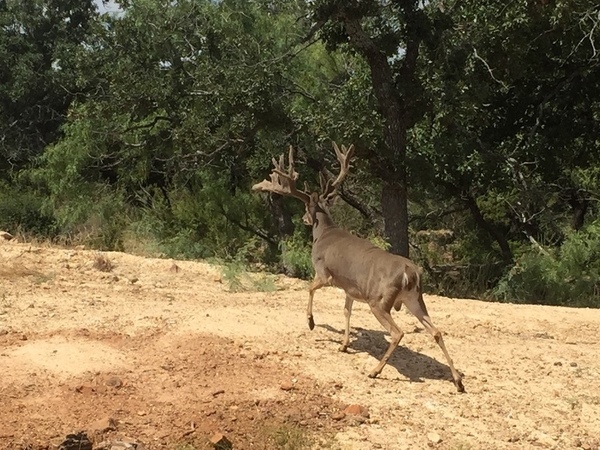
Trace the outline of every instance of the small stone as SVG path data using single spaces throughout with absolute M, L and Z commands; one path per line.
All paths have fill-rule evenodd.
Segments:
M 216 433 L 210 438 L 210 442 L 215 450 L 229 450 L 233 448 L 231 442 L 221 433 Z
M 88 433 L 104 433 L 110 431 L 116 430 L 117 426 L 116 422 L 113 418 L 109 417 L 105 417 L 91 424 L 87 428 Z
M 177 273 L 181 270 L 179 266 L 177 264 L 173 263 L 169 269 L 170 272 L 173 273 Z
M 212 392 L 212 396 L 216 397 L 217 396 L 221 394 L 225 393 L 225 390 L 221 389 L 217 389 Z
M 110 387 L 119 388 L 123 386 L 123 382 L 119 377 L 115 376 L 111 376 L 105 381 L 105 385 Z
M 286 381 L 287 382 L 283 382 L 280 386 L 280 389 L 285 391 L 289 391 L 293 389 L 294 387 L 293 383 Z
M 562 366 L 562 362 L 558 361 L 556 361 L 555 363 L 554 361 L 554 366 Z
M 428 440 L 434 444 L 437 444 L 441 442 L 442 440 L 442 439 L 439 434 L 438 434 L 434 432 L 431 432 L 427 434 L 427 436 Z
M 346 414 L 342 411 L 335 413 L 331 415 L 332 420 L 338 421 L 344 419 L 346 416 Z
M 576 367 L 579 365 L 575 362 L 571 362 L 570 365 L 572 367 Z
M 135 284 L 139 279 L 137 277 L 133 277 L 129 279 L 129 281 L 131 284 Z
M 367 408 L 361 405 L 355 404 L 351 404 L 345 408 L 344 413 L 347 415 L 357 416 L 361 416 L 365 418 L 369 418 L 370 414 Z

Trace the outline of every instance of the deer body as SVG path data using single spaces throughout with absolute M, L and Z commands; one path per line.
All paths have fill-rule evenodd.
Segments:
M 403 280 L 408 284 L 408 280 L 418 278 L 418 274 L 408 259 L 387 252 L 374 245 L 370 241 L 358 237 L 332 224 L 322 227 L 322 222 L 318 220 L 313 227 L 312 261 L 315 271 L 321 279 L 326 280 L 330 279 L 330 284 L 342 289 L 354 299 L 368 303 L 380 300 L 386 284 L 392 289 L 402 284 Z
M 349 344 L 350 317 L 354 300 L 367 303 L 375 317 L 391 335 L 391 343 L 378 364 L 368 375 L 373 378 L 379 375 L 404 335 L 391 316 L 391 309 L 399 310 L 403 303 L 432 335 L 446 357 L 456 387 L 459 392 L 464 392 L 462 377 L 455 368 L 446 348 L 441 332 L 433 325 L 422 296 L 420 269 L 407 258 L 389 253 L 335 225 L 328 212 L 328 206 L 336 193 L 336 188 L 348 172 L 350 158 L 353 148 L 342 147 L 342 152 L 334 143 L 334 148 L 341 166 L 340 174 L 333 183 L 321 175 L 321 193 L 309 193 L 296 189 L 295 182 L 298 176 L 293 167 L 293 153 L 290 147 L 288 172 L 283 170 L 284 158 L 282 154 L 279 163 L 273 159 L 275 167 L 271 175 L 271 181 L 266 180 L 253 186 L 254 190 L 269 191 L 296 197 L 305 203 L 306 211 L 303 220 L 308 225 L 312 225 L 313 240 L 311 253 L 315 276 L 309 288 L 309 299 L 307 309 L 308 328 L 315 329 L 312 308 L 315 291 L 327 285 L 332 285 L 342 289 L 346 294 L 344 310 L 345 318 L 345 331 L 340 351 L 346 351 Z

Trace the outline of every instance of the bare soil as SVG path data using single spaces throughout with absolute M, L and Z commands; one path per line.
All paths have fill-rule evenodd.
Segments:
M 334 287 L 321 290 L 315 296 L 315 331 L 308 330 L 305 316 L 306 282 L 279 277 L 276 292 L 229 293 L 219 268 L 198 262 L 174 261 L 138 257 L 121 253 L 101 253 L 86 250 L 54 248 L 0 240 L 0 449 L 30 449 L 57 448 L 67 434 L 85 430 L 97 449 L 102 442 L 129 441 L 141 448 L 186 450 L 212 448 L 209 438 L 220 431 L 239 449 L 280 449 L 319 448 L 344 449 L 597 449 L 600 437 L 600 314 L 598 310 L 503 304 L 429 296 L 425 299 L 435 324 L 444 331 L 446 343 L 459 371 L 463 372 L 466 394 L 457 394 L 439 347 L 414 318 L 402 310 L 394 317 L 407 334 L 378 380 L 366 377 L 387 346 L 388 336 L 364 304 L 355 304 L 352 320 L 352 343 L 348 353 L 338 352 L 343 326 L 343 293 Z M 349 403 L 368 407 L 368 418 L 341 413 Z

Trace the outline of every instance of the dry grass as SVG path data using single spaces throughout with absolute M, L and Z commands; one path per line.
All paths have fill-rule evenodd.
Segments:
M 98 270 L 104 272 L 110 272 L 112 271 L 114 267 L 112 263 L 109 258 L 105 255 L 100 253 L 97 253 L 94 258 L 93 267 Z

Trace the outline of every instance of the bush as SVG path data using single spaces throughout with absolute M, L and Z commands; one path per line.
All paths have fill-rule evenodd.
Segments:
M 520 303 L 527 303 L 572 306 L 585 307 L 600 307 L 600 222 L 596 221 L 578 232 L 572 232 L 555 252 L 544 252 L 535 246 L 525 253 L 500 281 L 493 292 L 495 298 L 506 301 L 514 301 Z
M 290 276 L 305 279 L 313 278 L 314 272 L 311 256 L 311 249 L 301 232 L 296 231 L 293 236 L 285 240 L 280 243 L 281 259 L 285 273 Z
M 27 191 L 14 186 L 10 186 L 6 184 L 0 184 L 0 229 L 14 232 L 19 231 L 39 237 L 50 238 L 56 236 L 57 230 L 57 225 L 54 217 L 50 214 L 44 211 L 44 197 L 32 191 Z

